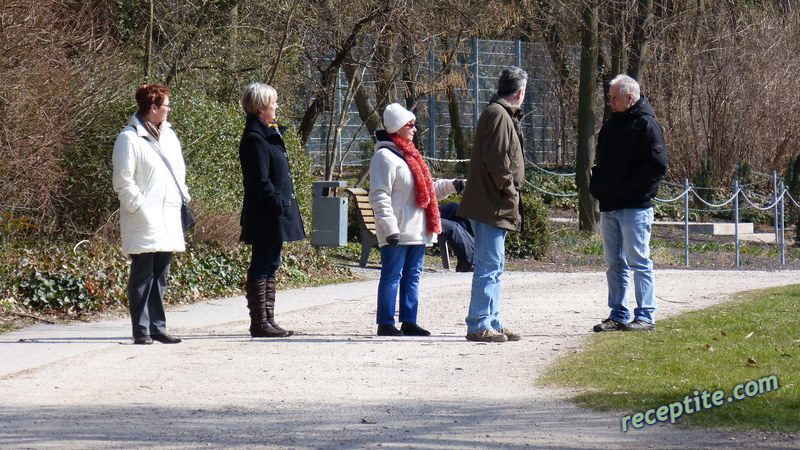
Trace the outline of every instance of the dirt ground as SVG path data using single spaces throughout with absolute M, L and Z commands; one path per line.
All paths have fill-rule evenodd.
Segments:
M 201 315 L 199 305 L 182 306 L 167 313 L 172 332 L 186 339 L 179 345 L 132 346 L 123 320 L 117 333 L 84 338 L 101 344 L 98 348 L 0 377 L 0 448 L 202 448 L 437 448 L 800 448 L 797 436 L 775 433 L 690 429 L 662 424 L 622 433 L 619 419 L 628 412 L 600 412 L 581 409 L 566 401 L 571 392 L 535 384 L 539 374 L 558 357 L 580 349 L 593 324 L 605 317 L 605 278 L 603 272 L 507 272 L 504 276 L 502 311 L 509 327 L 524 334 L 523 341 L 498 344 L 472 343 L 463 339 L 471 274 L 429 271 L 423 275 L 419 323 L 434 332 L 431 337 L 376 337 L 374 321 L 377 267 L 360 271 L 371 280 L 342 286 L 279 291 L 279 323 L 303 331 L 292 338 L 252 340 L 246 333 L 246 309 L 242 298 L 214 300 L 242 312 L 239 319 Z M 733 292 L 798 282 L 799 271 L 740 271 L 660 270 L 655 274 L 660 318 L 726 301 Z M 73 345 L 59 340 L 15 342 L 1 336 L 0 349 L 5 359 L 40 345 Z M 292 304 L 302 297 L 327 299 L 325 304 L 292 310 Z

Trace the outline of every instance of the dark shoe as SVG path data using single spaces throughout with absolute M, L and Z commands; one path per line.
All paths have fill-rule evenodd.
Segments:
M 402 336 L 403 332 L 399 330 L 393 325 L 381 324 L 378 325 L 377 336 Z
M 503 328 L 503 329 L 497 331 L 500 333 L 504 334 L 507 338 L 508 341 L 519 341 L 523 338 L 522 337 L 521 335 L 512 331 L 507 328 Z
M 182 342 L 182 339 L 173 337 L 173 336 L 166 334 L 156 334 L 151 336 L 152 340 L 160 342 L 166 344 L 176 344 Z
M 655 324 L 644 321 L 639 319 L 636 319 L 631 322 L 625 325 L 624 331 L 655 331 Z
M 626 329 L 625 324 L 621 323 L 609 318 L 602 320 L 601 323 L 594 326 L 592 331 L 596 332 L 621 331 Z
M 261 337 L 273 338 L 276 337 L 286 337 L 290 334 L 285 330 L 279 330 L 271 325 L 267 322 L 260 325 L 252 326 L 250 328 L 250 333 L 252 338 Z
M 466 261 L 462 261 L 460 259 L 457 263 L 455 270 L 457 272 L 474 272 L 474 265 L 473 265 Z
M 278 324 L 273 321 L 269 323 L 273 328 L 283 333 L 286 333 L 286 336 L 292 336 L 297 333 L 293 330 L 288 330 L 284 329 L 278 325 Z
M 497 331 L 491 328 L 483 330 L 474 333 L 470 333 L 466 335 L 466 339 L 471 341 L 486 342 L 504 342 L 508 341 L 508 337 L 504 334 Z
M 403 323 L 401 326 L 402 335 L 409 336 L 430 336 L 431 334 L 430 332 L 422 328 L 415 323 Z
M 138 337 L 135 337 L 134 340 L 133 344 L 138 345 L 149 345 L 153 344 L 153 338 L 152 340 L 150 336 L 142 336 Z

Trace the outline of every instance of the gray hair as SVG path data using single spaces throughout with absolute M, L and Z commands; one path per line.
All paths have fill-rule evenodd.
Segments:
M 623 74 L 619 74 L 612 79 L 609 83 L 609 86 L 619 86 L 619 91 L 621 95 L 627 97 L 628 94 L 632 94 L 634 103 L 639 101 L 640 97 L 640 87 L 637 81 L 628 75 Z
M 520 89 L 524 89 L 527 84 L 528 74 L 522 69 L 518 67 L 513 66 L 506 68 L 501 72 L 498 82 L 498 86 L 497 95 L 503 97 L 517 93 Z
M 258 82 L 254 82 L 247 86 L 244 91 L 241 98 L 241 103 L 242 107 L 247 114 L 254 115 L 259 115 L 261 111 L 266 109 L 277 101 L 277 91 L 271 86 L 267 84 Z

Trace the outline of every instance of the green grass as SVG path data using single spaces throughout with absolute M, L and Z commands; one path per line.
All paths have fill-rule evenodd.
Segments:
M 675 423 L 697 426 L 798 432 L 800 428 L 800 334 L 797 317 L 800 310 L 800 285 L 742 293 L 731 302 L 660 321 L 656 333 L 601 333 L 591 336 L 584 351 L 563 358 L 546 373 L 541 382 L 576 387 L 584 391 L 573 399 L 582 406 L 603 410 L 617 410 L 620 417 L 683 401 L 685 396 L 693 397 L 693 392 L 724 390 L 726 399 L 736 386 L 771 375 L 778 376 L 781 388 L 763 394 L 683 415 Z

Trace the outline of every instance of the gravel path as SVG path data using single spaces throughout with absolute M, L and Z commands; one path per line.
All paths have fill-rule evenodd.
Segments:
M 427 272 L 423 275 L 419 324 L 433 331 L 432 337 L 374 337 L 375 280 L 335 286 L 278 291 L 279 323 L 304 332 L 288 339 L 252 340 L 246 333 L 246 306 L 242 296 L 188 306 L 167 312 L 171 332 L 186 339 L 181 345 L 129 346 L 127 319 L 74 326 L 39 326 L 0 336 L 0 422 L 0 448 L 191 448 L 204 447 L 269 448 L 603 448 L 800 448 L 797 436 L 773 433 L 712 431 L 656 425 L 622 434 L 618 425 L 621 415 L 580 409 L 564 400 L 570 392 L 536 385 L 537 376 L 559 356 L 578 350 L 594 324 L 605 316 L 605 276 L 601 273 L 535 273 L 507 272 L 504 276 L 503 313 L 509 327 L 526 335 L 523 341 L 498 344 L 470 343 L 463 338 L 471 274 Z M 800 272 L 686 271 L 656 271 L 660 318 L 726 301 L 732 292 L 796 283 Z

